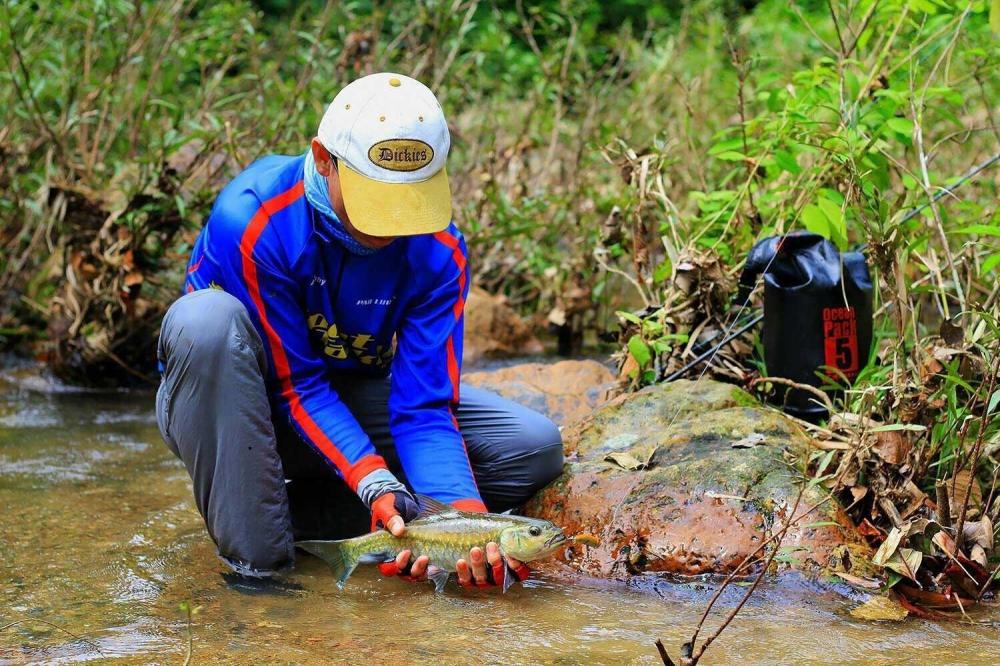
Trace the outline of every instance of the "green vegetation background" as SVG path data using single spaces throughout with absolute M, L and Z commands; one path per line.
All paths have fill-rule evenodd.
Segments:
M 62 375 L 78 380 L 117 382 L 149 373 L 157 322 L 176 292 L 188 248 L 225 180 L 263 153 L 303 151 L 328 101 L 344 83 L 368 71 L 392 69 L 416 76 L 436 89 L 452 122 L 455 217 L 470 240 L 476 284 L 507 295 L 521 311 L 590 331 L 616 327 L 615 310 L 672 302 L 678 263 L 708 253 L 731 273 L 756 238 L 798 227 L 820 232 L 841 245 L 868 243 L 883 293 L 901 297 L 908 312 L 880 311 L 884 324 L 915 343 L 939 321 L 962 311 L 996 306 L 992 279 L 999 262 L 995 170 L 904 224 L 901 216 L 997 150 L 998 49 L 988 0 L 850 0 L 846 2 L 651 2 L 432 0 L 392 3 L 181 0 L 35 3 L 5 0 L 2 10 L 0 97 L 5 118 L 0 134 L 0 344 L 39 352 Z M 650 321 L 631 343 L 636 385 L 661 378 L 654 361 L 687 341 L 684 325 Z

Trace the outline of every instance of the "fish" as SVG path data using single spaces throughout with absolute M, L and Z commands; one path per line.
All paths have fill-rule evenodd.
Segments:
M 432 564 L 428 569 L 428 577 L 434 582 L 436 592 L 442 592 L 458 559 L 467 558 L 472 547 L 485 548 L 488 542 L 497 542 L 502 555 L 524 562 L 541 559 L 554 553 L 568 544 L 569 540 L 561 528 L 546 520 L 506 514 L 464 512 L 422 495 L 417 497 L 421 508 L 420 516 L 406 525 L 406 534 L 397 538 L 383 528 L 355 538 L 339 540 L 310 540 L 296 542 L 296 546 L 324 560 L 332 569 L 338 589 L 343 590 L 348 579 L 359 564 L 371 564 L 391 561 L 403 550 L 411 550 L 413 559 L 423 555 L 428 555 Z M 504 593 L 518 579 L 508 570 L 503 585 Z

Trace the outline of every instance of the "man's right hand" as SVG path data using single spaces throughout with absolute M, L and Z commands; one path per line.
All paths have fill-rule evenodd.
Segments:
M 373 531 L 380 524 L 395 537 L 402 537 L 405 533 L 405 523 L 416 518 L 419 513 L 419 507 L 413 497 L 406 490 L 399 492 L 388 492 L 376 497 L 371 506 Z
M 413 496 L 401 482 L 386 468 L 373 470 L 358 483 L 357 494 L 372 513 L 372 531 L 381 525 L 396 537 L 402 536 L 405 532 L 405 523 L 415 519 L 419 514 L 419 506 Z

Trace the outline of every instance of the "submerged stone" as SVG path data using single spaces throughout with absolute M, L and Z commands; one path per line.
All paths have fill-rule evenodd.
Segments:
M 796 504 L 802 476 L 793 465 L 807 458 L 811 448 L 809 437 L 791 420 L 774 410 L 762 406 L 740 388 L 709 380 L 681 381 L 646 388 L 635 394 L 618 397 L 563 433 L 568 461 L 560 478 L 538 494 L 526 508 L 529 515 L 545 518 L 565 527 L 568 533 L 583 532 L 598 536 L 600 546 L 569 548 L 561 558 L 580 571 L 597 577 L 622 579 L 641 572 L 683 575 L 728 574 L 749 556 L 762 562 L 770 550 L 753 553 L 782 526 Z M 838 502 L 817 486 L 806 486 L 794 514 L 800 519 L 788 530 L 775 561 L 781 566 L 816 574 L 850 567 L 868 550 Z

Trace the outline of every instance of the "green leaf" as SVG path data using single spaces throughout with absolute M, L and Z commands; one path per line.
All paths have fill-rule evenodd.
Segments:
M 1000 263 L 1000 253 L 995 253 L 986 258 L 983 262 L 981 268 L 981 275 L 985 275 L 988 273 Z
M 654 281 L 658 283 L 662 283 L 670 277 L 672 273 L 672 264 L 668 257 L 656 267 L 653 274 Z
M 868 431 L 873 433 L 895 431 L 903 431 L 922 432 L 926 430 L 925 426 L 914 424 L 904 424 L 896 423 L 876 427 Z
M 997 389 L 992 395 L 989 401 L 987 410 L 987 414 L 992 413 L 1000 402 L 1000 389 Z
M 641 318 L 634 314 L 629 312 L 623 311 L 616 311 L 616 315 L 621 318 L 628 322 L 641 326 L 643 322 Z
M 804 207 L 801 216 L 802 224 L 807 230 L 820 235 L 826 238 L 830 238 L 830 226 L 827 217 L 817 205 L 811 204 Z
M 1000 0 L 992 0 L 989 18 L 989 24 L 994 33 L 1000 34 Z
M 775 152 L 774 157 L 775 164 L 781 169 L 790 173 L 795 174 L 801 173 L 802 169 L 797 162 L 794 156 L 789 152 L 780 150 Z
M 913 136 L 914 125 L 913 121 L 907 118 L 893 117 L 888 120 L 886 124 L 889 128 L 898 133 L 907 137 Z
M 840 206 L 829 199 L 822 197 L 818 199 L 817 203 L 823 213 L 827 218 L 829 223 L 830 239 L 836 243 L 841 250 L 847 250 L 847 230 L 843 211 Z
M 735 138 L 719 142 L 711 147 L 708 152 L 709 155 L 717 155 L 726 152 L 744 148 L 742 138 Z
M 652 357 L 648 346 L 647 346 L 640 335 L 633 335 L 629 340 L 627 344 L 629 352 L 641 367 L 647 366 L 650 362 Z
M 996 236 L 1000 237 L 1000 226 L 979 224 L 975 224 L 960 228 L 955 231 L 955 233 L 963 233 L 983 235 Z
M 887 579 L 887 587 L 891 588 L 901 580 L 904 577 L 894 571 L 890 570 L 889 569 Z

